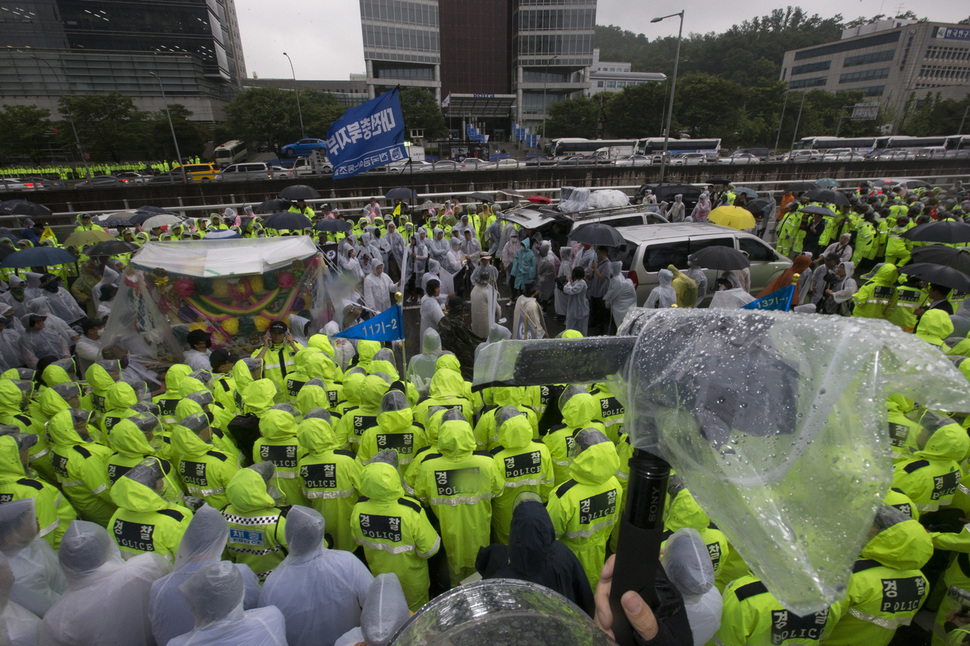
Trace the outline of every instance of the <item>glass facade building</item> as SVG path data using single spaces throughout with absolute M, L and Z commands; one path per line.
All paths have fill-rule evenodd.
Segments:
M 361 19 L 368 91 L 370 99 L 399 85 L 421 87 L 430 91 L 441 101 L 441 87 L 439 21 L 438 0 L 360 0 Z

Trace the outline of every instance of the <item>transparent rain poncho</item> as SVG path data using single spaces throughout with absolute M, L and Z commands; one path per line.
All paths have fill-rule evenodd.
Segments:
M 140 554 L 127 561 L 123 560 L 118 547 L 104 528 L 91 522 L 72 521 L 63 538 L 57 556 L 70 586 L 68 590 L 44 617 L 42 630 L 47 638 L 40 643 L 72 644 L 123 644 L 135 646 L 153 644 L 148 616 L 149 590 L 153 581 L 167 573 L 171 567 L 165 558 L 154 554 Z
M 81 387 L 76 381 L 69 381 L 61 384 L 57 384 L 51 388 L 70 405 L 73 403 L 76 405 L 81 397 Z
M 719 628 L 722 614 L 722 597 L 715 585 L 715 577 L 710 555 L 706 546 L 698 531 L 692 528 L 680 528 L 666 542 L 662 559 L 664 569 L 669 579 L 682 595 L 695 646 L 703 646 L 712 638 Z
M 280 645 L 285 643 L 285 631 L 283 615 L 275 608 L 261 608 L 245 611 L 243 606 L 244 582 L 239 570 L 230 562 L 222 561 L 204 566 L 178 587 L 190 607 L 194 618 L 194 626 L 191 631 L 167 642 L 172 646 L 203 645 L 247 646 Z
M 184 397 L 187 399 L 196 402 L 205 410 L 205 407 L 211 405 L 214 401 L 213 394 L 207 390 L 201 390 L 189 394 Z
M 768 588 L 786 607 L 801 615 L 818 611 L 844 595 L 854 560 L 864 542 L 876 509 L 892 478 L 885 399 L 896 392 L 932 408 L 953 411 L 970 410 L 964 379 L 941 352 L 887 322 L 768 312 L 682 309 L 656 311 L 630 310 L 618 337 L 562 341 L 507 342 L 488 347 L 476 363 L 476 387 L 570 382 L 593 383 L 612 375 L 610 387 L 627 410 L 626 429 L 635 448 L 663 456 L 688 485 L 692 494 Z M 832 500 L 839 500 L 838 513 L 832 513 Z
M 0 644 L 14 646 L 26 646 L 36 644 L 41 624 L 40 619 L 33 613 L 8 598 L 14 581 L 14 574 L 6 557 L 0 552 Z
M 180 543 L 175 560 L 174 571 L 153 583 L 150 595 L 150 616 L 153 633 L 158 644 L 164 644 L 176 636 L 189 632 L 194 626 L 194 619 L 191 608 L 178 588 L 203 567 L 220 562 L 229 536 L 228 523 L 219 511 L 207 505 L 202 505 L 195 513 Z M 260 589 L 257 577 L 246 564 L 234 564 L 235 568 L 240 572 L 245 588 L 243 607 L 249 609 L 257 607 Z
M 287 516 L 285 535 L 290 553 L 264 582 L 260 598 L 260 607 L 277 606 L 286 618 L 286 638 L 290 646 L 332 644 L 343 634 L 360 624 L 360 613 L 373 577 L 363 563 L 349 552 L 324 548 L 324 519 L 317 511 L 303 506 L 294 506 Z
M 6 557 L 15 579 L 9 593 L 9 599 L 41 618 L 67 589 L 67 582 L 58 564 L 57 555 L 46 540 L 39 538 L 33 498 L 10 501 L 0 505 L 0 550 Z
M 378 574 L 370 586 L 366 601 L 361 613 L 361 625 L 345 634 L 336 642 L 334 646 L 355 646 L 362 641 L 368 646 L 387 646 L 396 632 L 410 617 L 410 611 L 399 580 L 394 573 Z
M 309 419 L 322 419 L 328 422 L 331 422 L 332 417 L 330 413 L 327 409 L 320 407 L 316 407 L 309 409 L 303 417 L 304 420 Z

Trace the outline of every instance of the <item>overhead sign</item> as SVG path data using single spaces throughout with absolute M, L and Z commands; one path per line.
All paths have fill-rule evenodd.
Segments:
M 851 116 L 851 120 L 876 120 L 878 117 L 879 103 L 858 103 L 853 106 Z
M 347 178 L 370 169 L 408 159 L 404 144 L 404 123 L 399 100 L 399 90 L 395 89 L 346 111 L 342 117 L 331 125 L 327 138 L 328 158 L 332 164 L 334 179 Z

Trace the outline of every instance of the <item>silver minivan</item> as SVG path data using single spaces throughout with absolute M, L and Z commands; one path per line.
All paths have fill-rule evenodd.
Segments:
M 293 173 L 282 168 L 270 165 L 264 162 L 250 162 L 233 164 L 227 167 L 214 177 L 215 181 L 229 182 L 232 181 L 246 181 L 272 179 L 288 179 L 293 177 Z
M 621 236 L 627 241 L 626 254 L 621 258 L 623 270 L 636 286 L 638 304 L 643 305 L 652 289 L 658 285 L 658 272 L 672 264 L 683 272 L 688 268 L 688 257 L 700 249 L 711 246 L 725 246 L 747 252 L 750 261 L 751 293 L 756 294 L 767 286 L 793 263 L 781 255 L 756 235 L 708 223 L 671 223 L 635 226 L 620 229 Z M 720 272 L 713 270 L 705 270 L 709 282 L 707 302 L 714 291 L 714 283 Z

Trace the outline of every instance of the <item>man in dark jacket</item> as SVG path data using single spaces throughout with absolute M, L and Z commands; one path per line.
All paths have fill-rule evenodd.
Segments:
M 448 300 L 446 316 L 439 321 L 438 328 L 442 349 L 455 354 L 461 365 L 461 372 L 464 379 L 469 381 L 473 379 L 474 365 L 474 353 L 477 346 L 486 340 L 472 333 L 465 316 L 464 301 L 458 297 L 452 297 Z

